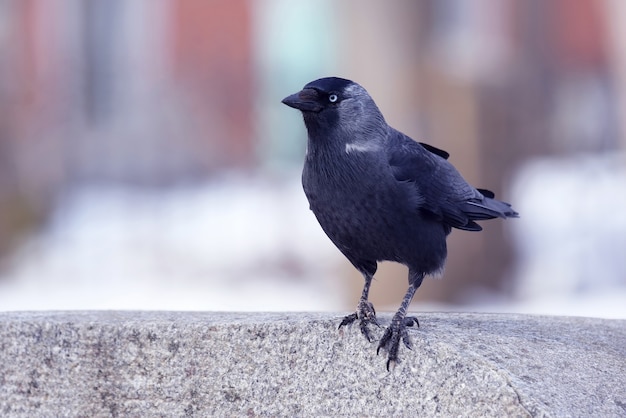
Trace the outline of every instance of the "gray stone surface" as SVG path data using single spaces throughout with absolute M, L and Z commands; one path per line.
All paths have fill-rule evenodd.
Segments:
M 376 356 L 376 343 L 368 344 L 355 327 L 340 334 L 336 328 L 342 314 L 248 314 L 153 312 L 30 312 L 22 313 L 0 313 L 0 416 L 38 417 L 221 416 L 626 416 L 626 321 L 514 315 L 419 313 L 421 328 L 411 331 L 414 350 L 401 350 L 402 361 L 391 374 L 385 371 L 385 356 Z

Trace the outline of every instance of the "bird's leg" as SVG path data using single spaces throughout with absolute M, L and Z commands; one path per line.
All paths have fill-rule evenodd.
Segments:
M 357 306 L 356 312 L 344 317 L 339 326 L 339 328 L 351 324 L 358 319 L 361 332 L 370 343 L 372 340 L 370 332 L 367 326 L 373 324 L 379 326 L 376 316 L 376 312 L 372 303 L 368 301 L 368 297 L 369 291 L 373 277 L 373 275 L 368 273 L 363 273 L 365 281 L 361 297 Z
M 399 309 L 395 314 L 390 325 L 386 329 L 379 343 L 377 350 L 377 355 L 382 348 L 388 352 L 388 359 L 386 367 L 388 371 L 393 368 L 398 361 L 398 353 L 401 340 L 408 349 L 413 348 L 406 328 L 416 324 L 419 328 L 419 323 L 416 317 L 407 317 L 406 312 L 411 301 L 416 291 L 420 286 L 424 276 L 423 274 L 416 274 L 410 273 L 410 284 Z

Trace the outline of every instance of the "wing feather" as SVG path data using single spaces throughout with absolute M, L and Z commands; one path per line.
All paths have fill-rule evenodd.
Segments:
M 391 134 L 388 143 L 388 160 L 394 176 L 398 181 L 413 183 L 413 187 L 417 196 L 415 200 L 420 202 L 420 210 L 427 216 L 433 217 L 448 226 L 464 230 L 479 231 L 483 229 L 474 221 L 500 217 L 504 218 L 517 216 L 508 203 L 495 200 L 493 192 L 483 189 L 476 189 L 466 182 L 458 171 L 446 159 L 449 154 L 432 146 L 415 142 L 404 134 L 394 130 Z

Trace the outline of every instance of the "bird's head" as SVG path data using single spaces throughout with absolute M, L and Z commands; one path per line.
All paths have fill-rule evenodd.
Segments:
M 282 100 L 284 104 L 301 111 L 310 136 L 329 136 L 341 131 L 351 135 L 370 132 L 383 131 L 387 130 L 387 125 L 380 111 L 366 90 L 358 84 L 350 80 L 334 77 L 318 79 L 309 83 L 299 92 L 291 95 Z

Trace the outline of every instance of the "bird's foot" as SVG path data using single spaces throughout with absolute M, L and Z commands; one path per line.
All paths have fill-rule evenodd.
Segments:
M 376 313 L 373 304 L 366 300 L 361 300 L 358 305 L 356 312 L 344 317 L 339 326 L 339 330 L 344 326 L 351 324 L 358 319 L 361 332 L 369 342 L 372 342 L 372 338 L 368 326 L 370 324 L 380 326 L 376 317 Z
M 392 322 L 385 331 L 379 343 L 377 350 L 378 355 L 381 349 L 388 351 L 388 358 L 386 367 L 388 371 L 392 370 L 398 362 L 398 353 L 401 340 L 408 349 L 412 349 L 412 344 L 408 334 L 407 327 L 411 327 L 415 325 L 419 328 L 419 323 L 416 317 L 406 317 L 396 314 L 392 320 Z

